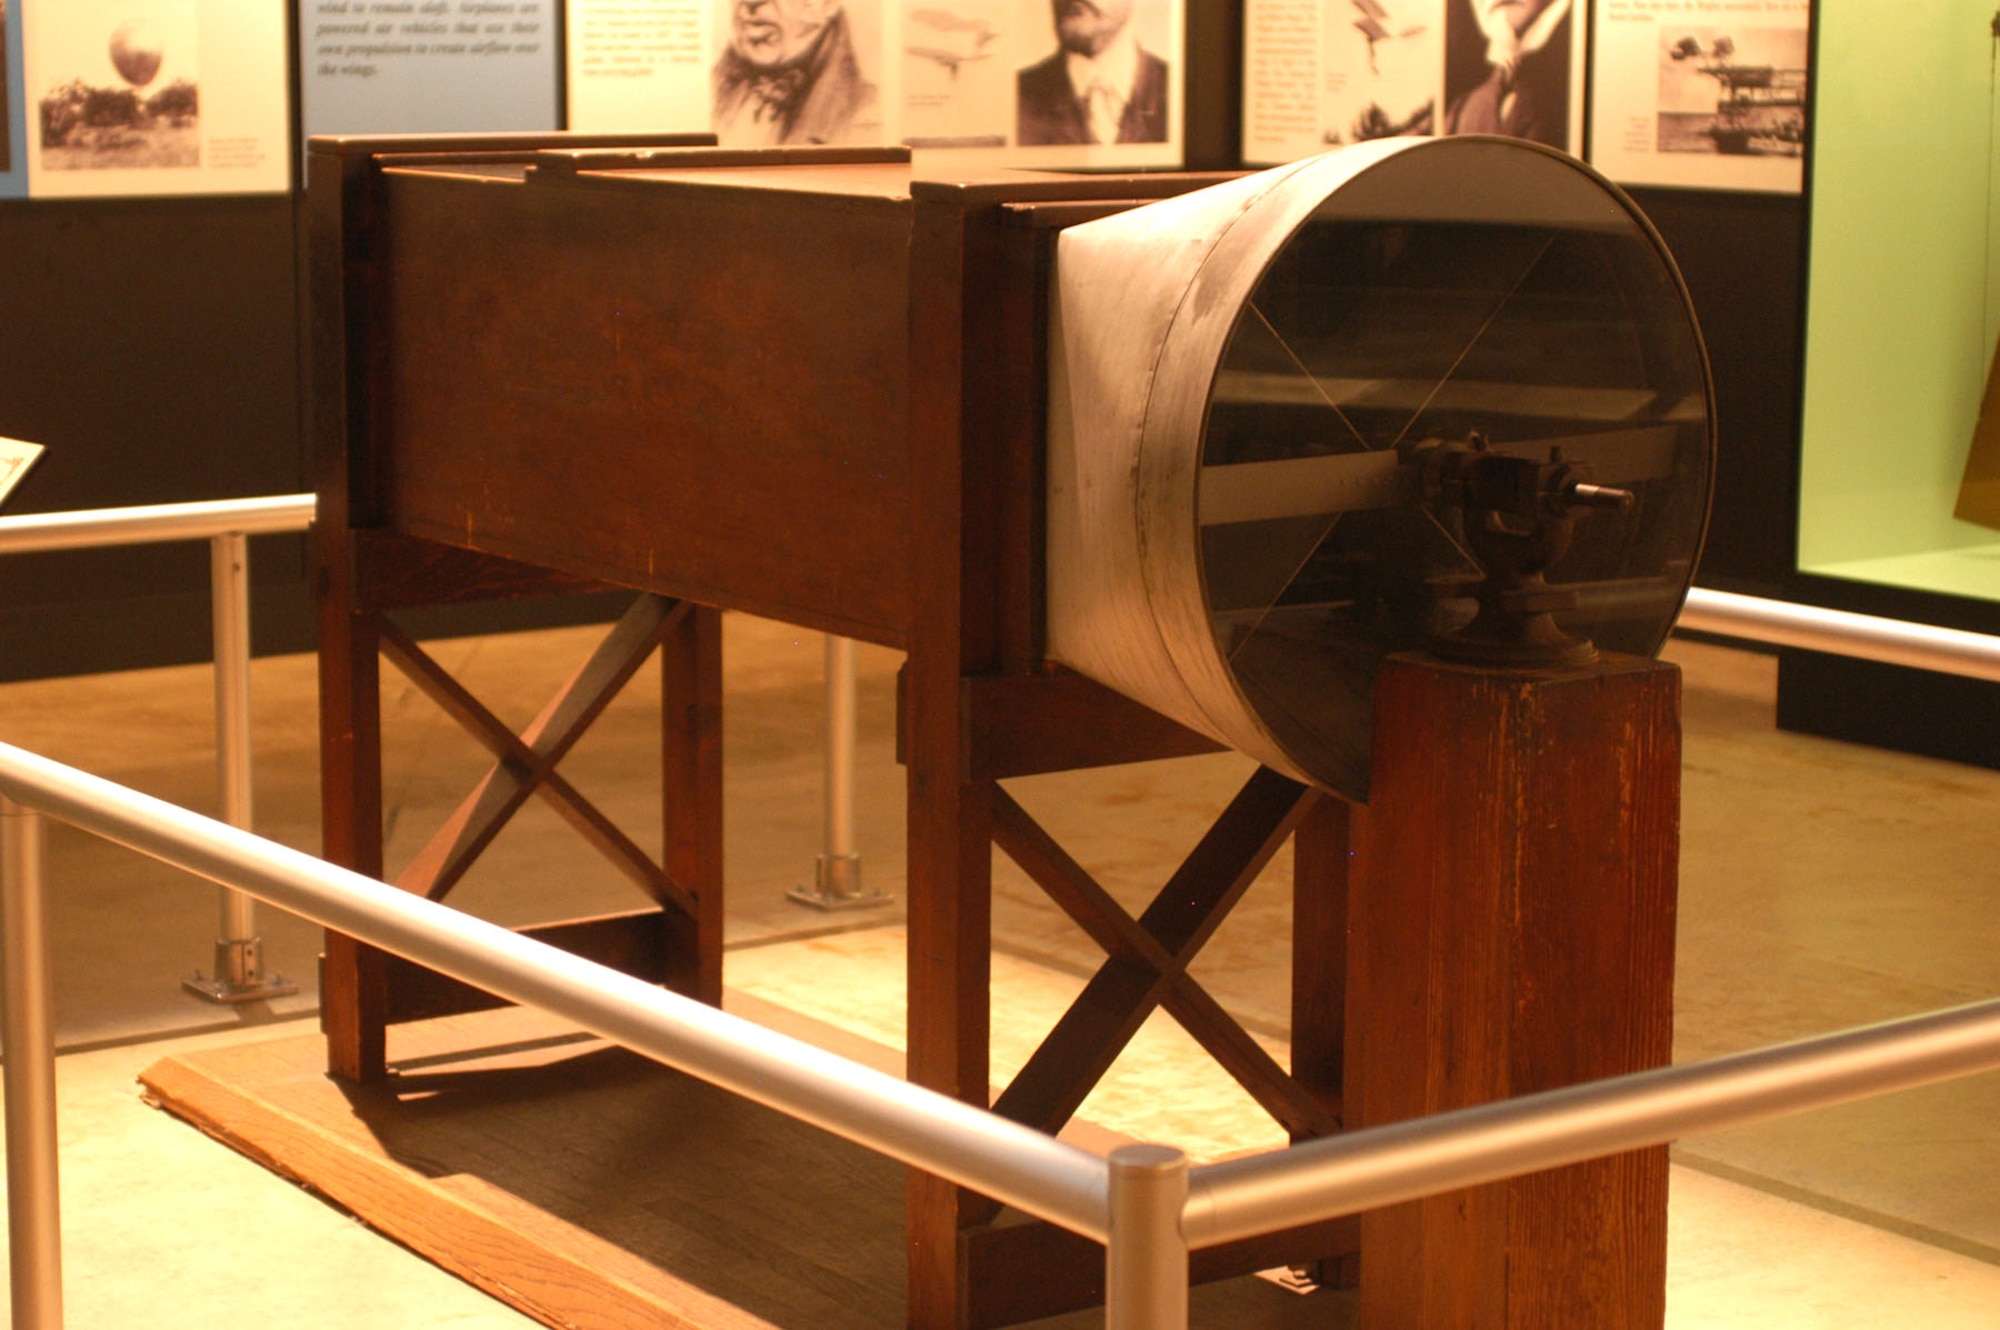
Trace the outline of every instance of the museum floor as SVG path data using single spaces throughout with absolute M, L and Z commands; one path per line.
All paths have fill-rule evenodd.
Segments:
M 47 855 L 56 901 L 67 1292 L 71 1325 L 177 1327 L 259 1319 L 302 1330 L 360 1327 L 500 1327 L 532 1323 L 140 1101 L 133 1077 L 168 1050 L 307 1032 L 317 935 L 292 919 L 263 915 L 270 967 L 303 982 L 301 996 L 232 1012 L 183 995 L 178 977 L 210 961 L 214 890 L 55 827 Z M 1775 732 L 1770 660 L 1751 654 L 1677 642 L 1687 681 L 1684 837 L 1677 995 L 1677 1058 L 1685 1060 L 2000 993 L 2000 774 Z M 1991 1076 L 1679 1144 L 1672 1186 L 1669 1326 L 1990 1328 L 2000 1319 L 2000 1080 Z M 731 617 L 726 633 L 729 923 L 726 980 L 747 1007 L 771 1002 L 892 1047 L 901 1040 L 901 941 L 897 909 L 827 917 L 786 902 L 784 888 L 809 876 L 819 839 L 820 642 L 782 626 Z M 0 686 L 0 738 L 204 811 L 213 807 L 208 671 L 201 667 Z M 1215 757 L 1021 781 L 1013 792 L 1127 904 L 1144 897 L 1248 771 L 1241 758 Z M 1083 1113 L 1118 1132 L 1180 1143 L 1201 1158 L 1274 1144 L 1277 1134 L 1167 1029 L 1150 1028 Z M 996 891 L 995 1078 L 1018 1065 L 1095 959 L 1090 944 L 1002 862 Z M 628 904 L 621 881 L 589 864 L 556 818 L 530 807 L 454 899 L 507 923 Z M 257 829 L 307 849 L 317 845 L 312 661 L 295 656 L 256 663 Z M 482 770 L 480 754 L 414 691 L 385 676 L 391 864 L 408 855 Z M 1196 973 L 1256 1034 L 1282 1050 L 1287 978 L 1283 855 L 1195 964 Z M 506 719 L 523 724 L 580 658 L 593 630 L 571 629 L 435 643 L 435 653 Z M 891 757 L 893 653 L 862 649 L 860 846 L 867 883 L 901 894 L 901 776 Z M 658 702 L 641 680 L 563 766 L 572 782 L 630 827 L 658 826 L 651 746 Z M 1313 1323 L 1350 1323 L 1335 1301 Z

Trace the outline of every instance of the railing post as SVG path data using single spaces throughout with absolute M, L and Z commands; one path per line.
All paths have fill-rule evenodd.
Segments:
M 1189 1256 L 1181 1222 L 1189 1188 L 1189 1161 L 1183 1152 L 1171 1147 L 1143 1144 L 1118 1147 L 1109 1157 L 1109 1239 L 1106 1245 L 1106 1330 L 1186 1330 L 1188 1320 Z
M 243 830 L 252 830 L 252 772 L 249 693 L 250 648 L 247 535 L 230 531 L 210 538 L 218 783 L 223 822 Z M 206 978 L 198 971 L 183 982 L 186 989 L 212 1001 L 231 1003 L 265 999 L 297 992 L 297 985 L 263 971 L 260 937 L 255 928 L 255 903 L 249 896 L 224 888 L 219 893 L 219 923 L 212 977 Z
M 46 892 L 42 870 L 43 823 L 38 813 L 0 795 L 0 970 L 0 1039 L 4 1039 L 4 1106 L 12 1321 L 15 1330 L 61 1330 L 62 1299 L 54 1053 L 53 985 L 46 936 Z
M 795 901 L 821 909 L 842 910 L 887 904 L 892 898 L 886 891 L 864 891 L 861 884 L 861 862 L 855 846 L 855 798 L 857 739 L 856 643 L 851 639 L 830 635 L 825 638 L 825 679 L 828 734 L 825 754 L 823 851 L 817 858 L 814 884 L 794 886 L 787 894 Z

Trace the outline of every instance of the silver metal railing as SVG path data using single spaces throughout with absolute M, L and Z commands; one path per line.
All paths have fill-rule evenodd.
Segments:
M 1289 1150 L 1194 1168 L 1186 1226 L 1191 1246 L 1204 1247 L 1294 1224 L 1347 1214 L 1673 1140 L 1687 1134 L 1741 1125 L 2000 1068 L 2000 998 L 1694 1063 L 1612 1078 L 1305 1143 Z
M 2000 638 L 1983 634 L 1697 588 L 1690 591 L 1676 627 L 2000 682 Z
M 58 1330 L 62 1303 L 54 1054 L 53 975 L 47 948 L 47 895 L 42 878 L 42 819 L 13 801 L 0 796 L 0 1042 L 5 1055 L 0 1074 L 4 1089 L 12 1325 L 28 1330 Z
M 26 1330 L 61 1327 L 51 971 L 47 950 L 40 817 L 44 813 L 507 997 L 545 1009 L 639 1052 L 1107 1244 L 1107 1323 L 1114 1330 L 1167 1330 L 1186 1326 L 1188 1250 L 1733 1125 L 2000 1067 L 2000 999 L 1701 1063 L 1627 1076 L 1317 1141 L 1271 1154 L 1195 1168 L 1170 1146 L 1128 1146 L 1103 1162 L 1060 1142 L 287 848 L 2 744 L 0 751 L 0 1033 L 4 1038 L 13 1324 Z M 1784 627 L 1793 608 L 1768 602 L 1705 607 L 1729 617 L 1727 629 L 1699 621 L 1704 607 L 1691 600 L 1698 627 L 1754 638 L 1772 630 L 1820 634 L 1799 644 L 1900 652 L 1896 662 L 1943 669 L 1989 648 L 1948 638 L 1916 650 L 1895 623 L 1817 611 L 1808 627 Z
M 828 729 L 824 768 L 823 851 L 817 858 L 813 884 L 793 886 L 787 894 L 795 902 L 824 910 L 850 910 L 885 905 L 893 899 L 886 891 L 862 888 L 861 859 L 857 851 L 855 791 L 858 755 L 858 734 L 856 641 L 828 634 L 824 640 L 826 716 Z
M 305 917 L 514 1001 L 535 1006 L 668 1065 L 1100 1241 L 1110 1240 L 1113 1178 L 1103 1161 L 1060 1141 L 501 928 L 184 809 L 0 743 L 0 860 L 7 911 L 0 949 L 4 978 L 10 1227 L 16 1330 L 55 1330 L 62 1324 L 55 1157 L 53 1048 L 47 943 L 41 922 L 46 894 L 36 850 L 41 813 Z
M 16 1327 L 53 1330 L 60 1325 L 51 1007 L 39 854 L 40 812 L 282 907 L 510 999 L 539 1007 L 638 1052 L 1107 1244 L 1107 1324 L 1114 1330 L 1172 1330 L 1186 1325 L 1189 1249 L 1735 1125 L 2000 1067 L 2000 999 L 1699 1063 L 1626 1076 L 1326 1139 L 1259 1156 L 1193 1168 L 1179 1149 L 1128 1145 L 1103 1161 L 1051 1138 L 463 914 L 163 802 L 0 744 L 1 953 L 10 1220 Z
M 244 499 L 114 508 L 0 517 L 0 555 L 206 539 L 210 541 L 219 797 L 225 822 L 245 830 L 252 827 L 252 787 L 249 718 L 249 610 L 248 535 L 304 531 L 313 519 L 317 501 L 310 493 Z M 794 886 L 788 894 L 799 903 L 833 911 L 889 904 L 888 892 L 862 889 L 861 860 L 856 848 L 857 715 L 856 642 L 828 634 L 825 639 L 825 691 L 828 732 L 824 772 L 823 845 L 812 886 Z M 197 972 L 183 984 L 191 991 L 217 1002 L 240 1002 L 294 993 L 298 986 L 264 973 L 252 902 L 241 894 L 224 890 L 220 897 L 220 923 L 212 978 Z
M 210 547 L 218 796 L 224 822 L 247 831 L 253 824 L 253 789 L 250 723 L 249 535 L 305 531 L 315 514 L 315 495 L 296 494 L 244 499 L 33 514 L 0 518 L 0 555 L 207 539 Z M 297 985 L 264 970 L 253 900 L 226 888 L 219 893 L 219 921 L 211 975 L 197 971 L 182 982 L 188 991 L 215 1002 L 239 1003 L 297 993 Z

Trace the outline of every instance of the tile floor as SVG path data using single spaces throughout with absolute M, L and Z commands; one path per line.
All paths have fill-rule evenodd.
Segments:
M 298 998 L 223 1010 L 180 993 L 178 976 L 210 962 L 215 892 L 54 827 L 47 852 L 56 899 L 63 1125 L 71 1325 L 191 1326 L 254 1316 L 297 1327 L 525 1325 L 523 1321 L 282 1182 L 139 1104 L 131 1077 L 175 1039 L 255 1038 L 313 1008 L 315 931 L 269 911 L 261 916 L 270 966 L 302 982 Z M 1682 1060 L 2000 993 L 2000 774 L 1774 732 L 1768 658 L 1676 642 L 1688 683 L 1677 1051 Z M 2000 1077 L 1991 1076 L 1680 1144 L 1673 1185 L 1669 1323 L 1674 1326 L 2000 1326 Z M 895 1043 L 901 958 L 895 909 L 862 916 L 820 916 L 785 901 L 784 887 L 809 877 L 819 840 L 820 644 L 816 636 L 732 615 L 726 643 L 730 985 Z M 208 671 L 190 668 L 0 686 L 0 738 L 204 811 L 214 807 Z M 1214 757 L 1020 781 L 1014 792 L 1116 895 L 1140 902 L 1248 771 L 1240 758 Z M 555 819 L 528 809 L 455 899 L 508 923 L 628 903 L 623 882 L 584 863 Z M 1081 984 L 1095 953 L 1004 861 L 996 884 L 995 933 L 1012 989 L 996 1033 L 996 1072 L 1048 1023 L 1040 1009 Z M 312 662 L 293 656 L 256 663 L 257 829 L 306 849 L 317 845 Z M 415 851 L 433 820 L 477 777 L 482 760 L 418 694 L 385 678 L 392 866 Z M 1197 962 L 1198 974 L 1262 1039 L 1285 1041 L 1284 857 Z M 1129 1133 L 1182 1141 L 1203 1154 L 1257 1147 L 1269 1130 L 1189 1072 L 1165 1117 L 1144 1065 L 1180 1064 L 1166 1048 L 1133 1060 L 1086 1111 Z M 571 629 L 435 643 L 435 653 L 505 718 L 524 723 L 586 650 L 593 630 Z M 894 654 L 862 649 L 860 847 L 869 884 L 901 889 L 901 775 L 892 758 Z M 572 781 L 636 831 L 658 824 L 648 750 L 658 703 L 639 682 L 564 766 Z

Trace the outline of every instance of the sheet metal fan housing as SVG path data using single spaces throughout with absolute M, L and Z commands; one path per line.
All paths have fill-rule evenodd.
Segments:
M 1384 656 L 1448 639 L 1472 618 L 1481 569 L 1466 523 L 1483 522 L 1437 492 L 1437 458 L 1472 448 L 1540 463 L 1552 457 L 1634 497 L 1627 511 L 1587 513 L 1547 577 L 1566 603 L 1555 621 L 1606 650 L 1652 655 L 1664 640 L 1694 574 L 1712 487 L 1714 425 L 1709 367 L 1686 289 L 1660 237 L 1624 193 L 1577 160 L 1521 140 L 1464 137 L 1376 140 L 1067 229 L 1060 235 L 1051 301 L 1047 574 L 1049 656 L 1283 772 L 1357 801 L 1367 798 L 1374 678 Z

